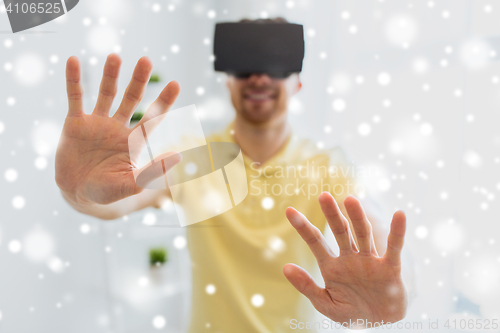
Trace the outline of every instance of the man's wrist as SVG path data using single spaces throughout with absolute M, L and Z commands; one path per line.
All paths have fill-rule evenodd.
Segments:
M 80 211 L 83 210 L 91 208 L 96 206 L 97 204 L 90 201 L 84 198 L 83 198 L 77 194 L 70 193 L 61 189 L 61 193 L 63 197 L 71 206 Z

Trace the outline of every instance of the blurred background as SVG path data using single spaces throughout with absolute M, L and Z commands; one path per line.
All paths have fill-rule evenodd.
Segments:
M 395 210 L 403 209 L 407 216 L 406 246 L 413 258 L 417 294 L 404 322 L 427 322 L 439 320 L 440 330 L 459 331 L 442 327 L 448 318 L 469 331 L 463 320 L 500 318 L 500 209 L 498 203 L 500 185 L 500 5 L 499 1 L 467 0 L 376 0 L 358 1 L 282 0 L 278 1 L 180 0 L 133 1 L 129 0 L 83 0 L 70 12 L 52 22 L 12 35 L 3 3 L 0 7 L 0 332 L 184 332 L 189 315 L 190 265 L 183 228 L 179 227 L 173 205 L 167 204 L 161 209 L 147 209 L 113 221 L 103 221 L 77 213 L 64 202 L 54 181 L 54 154 L 66 113 L 65 61 L 74 54 L 81 60 L 87 114 L 93 110 L 106 56 L 113 51 L 120 54 L 123 60 L 115 106 L 116 110 L 138 59 L 146 54 L 153 61 L 155 78 L 138 110 L 145 110 L 170 80 L 178 80 L 182 89 L 173 109 L 196 103 L 207 135 L 226 126 L 234 117 L 223 74 L 213 72 L 212 43 L 215 22 L 279 16 L 304 25 L 306 49 L 302 77 L 303 89 L 290 100 L 289 116 L 297 134 L 314 139 L 320 148 L 341 145 L 355 164 L 378 170 L 363 179 L 389 220 Z

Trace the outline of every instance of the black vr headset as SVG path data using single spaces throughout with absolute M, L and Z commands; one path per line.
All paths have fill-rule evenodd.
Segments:
M 254 73 L 265 73 L 274 78 L 287 78 L 290 74 L 301 72 L 304 55 L 303 25 L 288 23 L 265 23 L 225 22 L 216 24 L 213 49 L 214 58 L 214 71 L 225 72 L 240 78 L 247 78 Z

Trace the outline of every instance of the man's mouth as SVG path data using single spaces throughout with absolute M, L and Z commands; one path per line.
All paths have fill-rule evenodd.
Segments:
M 276 96 L 275 94 L 265 93 L 248 93 L 244 95 L 245 100 L 248 100 L 254 102 L 262 102 L 271 100 L 275 98 Z

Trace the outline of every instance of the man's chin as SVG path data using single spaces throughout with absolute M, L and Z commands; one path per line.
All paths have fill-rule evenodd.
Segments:
M 263 124 L 270 121 L 273 117 L 275 113 L 271 110 L 244 110 L 242 113 L 243 117 L 249 122 L 255 124 Z

